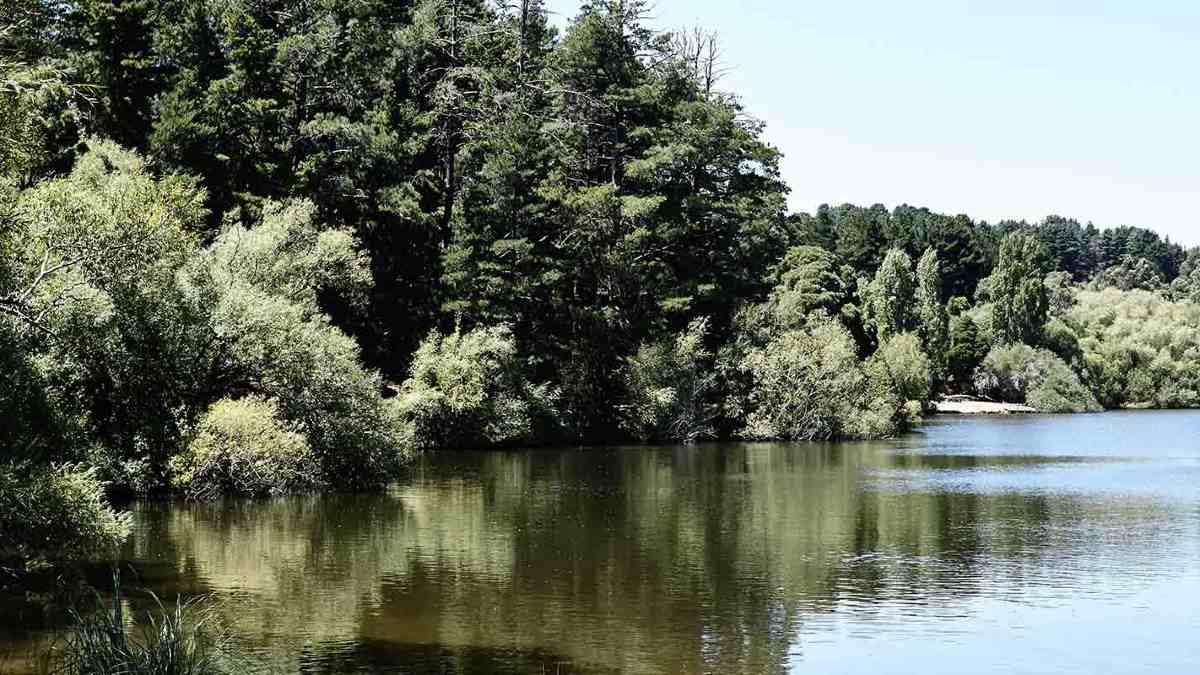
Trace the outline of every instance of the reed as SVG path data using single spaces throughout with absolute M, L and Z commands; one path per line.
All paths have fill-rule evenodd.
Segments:
M 123 609 L 119 574 L 114 574 L 114 590 L 111 606 L 99 601 L 100 607 L 95 611 L 82 613 L 75 609 L 70 612 L 71 628 L 60 642 L 52 647 L 49 655 L 47 672 L 57 675 L 222 675 L 242 670 L 235 669 L 228 647 L 228 640 L 216 624 L 213 608 L 203 597 L 177 603 L 169 608 L 152 592 L 155 607 L 146 612 L 140 623 L 130 621 Z

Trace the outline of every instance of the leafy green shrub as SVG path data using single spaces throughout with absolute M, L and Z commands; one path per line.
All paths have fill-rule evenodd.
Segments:
M 903 424 L 903 403 L 893 388 L 882 359 L 863 364 L 857 357 L 855 344 L 847 330 L 835 320 L 813 315 L 804 328 L 785 331 L 762 346 L 751 347 L 734 363 L 734 368 L 747 376 L 749 387 L 742 400 L 733 402 L 727 407 L 733 411 L 743 411 L 745 423 L 739 434 L 744 437 L 758 439 L 811 440 L 884 437 L 896 433 Z
M 914 333 L 901 333 L 891 337 L 880 348 L 875 355 L 885 367 L 888 378 L 894 385 L 897 394 L 905 401 L 914 401 L 923 404 L 930 399 L 932 384 L 931 361 L 921 348 L 921 340 Z
M 47 181 L 22 192 L 14 207 L 3 209 L 5 264 L 0 267 L 0 308 L 30 336 L 24 370 L 10 378 L 13 389 L 40 387 L 48 410 L 77 430 L 73 459 L 85 459 L 124 489 L 140 492 L 164 485 L 169 458 L 179 453 L 191 430 L 212 402 L 229 393 L 274 400 L 281 420 L 306 438 L 325 475 L 347 488 L 382 484 L 406 455 L 394 410 L 383 400 L 380 376 L 363 368 L 355 341 L 331 325 L 318 299 L 334 299 L 348 307 L 364 303 L 371 281 L 366 258 L 348 231 L 321 227 L 310 202 L 265 203 L 261 221 L 249 229 L 230 223 L 208 247 L 200 248 L 194 233 L 205 226 L 204 193 L 191 179 L 174 176 L 155 178 L 138 155 L 96 140 L 67 178 Z M 0 404 L 12 409 L 18 400 L 0 397 Z
M 1096 399 L 1061 358 L 1047 350 L 1017 343 L 992 348 L 975 374 L 975 387 L 979 394 L 1007 402 L 1027 404 L 1043 412 L 1074 412 L 1095 411 L 1101 409 Z
M 223 399 L 212 406 L 202 419 L 195 435 L 184 452 L 171 460 L 173 484 L 191 498 L 205 499 L 227 494 L 254 496 L 283 494 L 313 488 L 321 483 L 321 468 L 306 439 L 278 419 L 278 407 L 274 402 L 255 397 L 237 400 Z
M 7 446 L 9 452 L 19 450 L 26 456 L 44 460 L 56 459 L 49 454 L 61 451 L 65 443 L 63 422 L 48 395 L 44 378 L 30 358 L 23 339 L 7 325 L 0 323 L 0 437 Z
M 1044 280 L 1044 284 L 1047 290 L 1048 304 L 1048 316 L 1053 317 L 1062 317 L 1074 306 L 1076 290 L 1071 273 L 1063 271 L 1056 271 L 1047 274 Z
M 535 385 L 528 382 L 510 330 L 507 326 L 479 327 L 465 333 L 457 330 L 447 335 L 434 331 L 421 344 L 414 356 L 409 376 L 402 385 L 396 405 L 412 446 L 418 448 L 455 448 L 531 441 L 545 433 L 553 422 L 556 393 L 546 385 Z
M 205 257 L 210 273 L 221 279 L 236 279 L 305 307 L 319 313 L 318 297 L 321 292 L 335 292 L 350 304 L 363 303 L 372 281 L 367 258 L 349 230 L 322 227 L 317 220 L 316 207 L 306 199 L 284 202 L 269 202 L 264 205 L 260 222 L 252 228 L 228 226 L 207 251 Z
M 1141 290 L 1122 291 L 1116 288 L 1107 288 L 1099 291 L 1081 291 L 1077 297 L 1077 303 L 1067 316 L 1067 321 L 1077 330 L 1089 383 L 1106 406 L 1113 407 L 1132 404 L 1160 407 L 1191 407 L 1200 405 L 1200 305 L 1190 301 L 1171 302 L 1157 292 Z
M 305 437 L 321 465 L 325 481 L 345 488 L 382 485 L 408 456 L 401 427 L 392 407 L 382 397 L 383 384 L 378 374 L 362 367 L 357 342 L 332 325 L 317 303 L 322 291 L 336 291 L 352 302 L 370 284 L 364 261 L 349 236 L 340 231 L 316 231 L 311 206 L 302 202 L 286 205 L 266 204 L 262 224 L 248 229 L 236 225 L 226 228 L 214 243 L 190 261 L 178 282 L 190 305 L 206 313 L 218 387 L 232 384 L 276 403 L 279 417 Z
M 89 149 L 67 177 L 46 181 L 22 192 L 10 219 L 14 231 L 10 275 L 0 293 L 6 305 L 4 314 L 31 337 L 25 346 L 49 401 L 86 436 L 88 444 L 107 457 L 106 467 L 144 458 L 159 471 L 177 447 L 197 385 L 205 379 L 208 336 L 200 319 L 174 289 L 176 272 L 197 249 L 192 230 L 204 220 L 204 192 L 190 179 L 174 176 L 156 178 L 136 155 L 105 141 L 89 141 Z M 80 457 L 84 449 L 66 447 Z
M 711 355 L 703 346 L 707 331 L 707 319 L 698 319 L 671 339 L 642 344 L 636 355 L 629 359 L 626 371 L 627 397 L 623 427 L 639 441 L 690 441 L 715 435 L 711 423 L 714 416 L 709 398 L 715 389 L 716 378 L 711 368 Z
M 1064 321 L 1057 317 L 1049 320 L 1043 330 L 1041 342 L 1041 346 L 1049 350 L 1074 367 L 1078 367 L 1082 362 L 1083 355 L 1078 336 L 1072 328 Z
M 129 514 L 115 512 L 105 499 L 103 486 L 92 470 L 70 465 L 50 466 L 5 462 L 0 464 L 0 554 L 10 555 L 27 562 L 43 560 L 51 562 L 81 560 L 112 555 L 129 533 Z
M 221 297 L 214 311 L 214 330 L 222 339 L 227 377 L 247 384 L 249 390 L 277 402 L 280 418 L 294 425 L 305 436 L 320 461 L 324 476 L 333 484 L 345 487 L 369 486 L 384 483 L 407 454 L 399 423 L 389 405 L 381 398 L 382 384 L 379 375 L 360 366 L 358 347 L 354 340 L 329 324 L 323 315 L 312 316 L 304 307 L 243 284 L 233 284 Z

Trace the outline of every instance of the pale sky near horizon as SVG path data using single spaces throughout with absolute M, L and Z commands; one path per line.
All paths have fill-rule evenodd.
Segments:
M 766 139 L 784 153 L 782 172 L 791 189 L 790 208 L 809 212 L 822 203 L 911 204 L 994 222 L 1006 218 L 1035 221 L 1054 213 L 1105 227 L 1126 224 L 1151 228 L 1186 245 L 1200 245 L 1200 221 L 1195 208 L 1200 192 L 1200 88 L 1194 69 L 1200 64 L 1200 3 L 1181 0 L 1014 0 L 1001 1 L 896 0 L 656 0 L 653 26 L 666 29 L 697 25 L 718 31 L 729 71 L 721 87 L 739 94 L 748 113 L 766 122 Z M 579 0 L 546 0 L 559 26 L 577 12 Z

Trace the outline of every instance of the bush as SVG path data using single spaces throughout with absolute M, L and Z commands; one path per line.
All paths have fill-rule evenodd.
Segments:
M 180 451 L 209 404 L 227 394 L 271 399 L 289 430 L 302 434 L 321 464 L 324 477 L 336 477 L 340 488 L 382 485 L 406 456 L 400 427 L 390 405 L 383 400 L 380 376 L 362 368 L 356 341 L 331 325 L 319 298 L 354 307 L 364 303 L 371 280 L 367 260 L 349 231 L 320 227 L 310 202 L 265 203 L 261 222 L 249 229 L 230 223 L 208 247 L 199 248 L 195 232 L 205 227 L 204 192 L 190 179 L 172 175 L 156 178 L 140 158 L 107 142 L 94 142 L 69 175 L 21 192 L 14 207 L 3 207 L 5 234 L 0 240 L 6 263 L 0 265 L 0 296 L 22 300 L 6 314 L 21 317 L 29 354 L 9 365 L 29 365 L 3 380 L 13 390 L 0 398 L 5 410 L 45 418 L 54 412 L 64 435 L 73 434 L 69 442 L 51 438 L 22 438 L 20 443 L 69 446 L 74 459 L 85 458 L 125 489 L 140 492 L 163 486 L 169 459 Z M 43 402 L 23 392 L 35 386 L 44 391 Z M 31 436 L 26 425 L 10 425 L 19 436 Z
M 113 466 L 139 458 L 150 459 L 156 474 L 175 450 L 198 383 L 204 381 L 207 337 L 202 321 L 184 305 L 174 287 L 176 272 L 197 249 L 191 231 L 204 221 L 204 192 L 190 179 L 175 176 L 155 177 L 138 157 L 108 142 L 94 141 L 68 176 L 43 182 L 22 192 L 12 216 L 13 246 L 8 298 L 16 304 L 9 313 L 31 338 L 25 346 L 49 402 L 86 437 L 88 442 L 62 448 L 80 457 L 86 446 L 99 448 Z
M 1098 291 L 1081 291 L 1077 297 L 1077 303 L 1066 319 L 1077 331 L 1089 382 L 1105 405 L 1113 407 L 1132 404 L 1160 407 L 1189 407 L 1200 405 L 1200 305 L 1189 301 L 1171 302 L 1157 292 L 1141 290 L 1121 291 L 1114 287 Z
M 211 272 L 222 278 L 235 278 L 310 309 L 314 313 L 318 312 L 318 296 L 324 293 L 335 293 L 348 305 L 362 304 L 372 284 L 368 260 L 351 233 L 342 229 L 321 227 L 317 220 L 316 207 L 309 201 L 297 200 L 284 203 L 270 202 L 264 205 L 260 223 L 249 229 L 234 225 L 226 228 L 205 253 Z
M 755 439 L 818 440 L 885 437 L 896 433 L 903 425 L 903 403 L 893 388 L 881 359 L 864 364 L 857 359 L 855 344 L 847 330 L 835 320 L 813 315 L 805 328 L 785 331 L 762 346 L 749 348 L 736 364 L 736 369 L 748 376 L 749 387 L 744 399 L 728 406 L 732 410 L 745 411 L 745 424 L 739 435 Z
M 893 384 L 898 395 L 905 401 L 915 401 L 923 405 L 929 400 L 931 393 L 932 379 L 930 358 L 921 350 L 920 338 L 911 333 L 902 333 L 893 336 L 877 350 L 876 356 L 886 368 L 887 375 Z
M 629 359 L 626 370 L 627 399 L 622 427 L 640 441 L 677 441 L 690 442 L 715 435 L 711 424 L 714 414 L 708 399 L 715 388 L 716 380 L 710 364 L 711 354 L 704 349 L 703 343 L 707 333 L 707 320 L 699 318 L 672 339 L 642 345 L 635 356 Z
M 180 274 L 179 286 L 197 312 L 207 311 L 219 391 L 231 385 L 275 402 L 279 417 L 304 436 L 320 462 L 324 481 L 343 487 L 372 487 L 385 483 L 409 456 L 395 411 L 382 397 L 383 385 L 379 375 L 362 367 L 357 342 L 331 324 L 316 301 L 323 291 L 337 291 L 349 302 L 361 294 L 370 277 L 347 234 L 337 231 L 318 232 L 312 224 L 311 208 L 302 202 L 284 206 L 268 204 L 261 224 L 253 228 L 229 227 Z
M 975 374 L 975 387 L 979 394 L 1007 402 L 1027 404 L 1043 412 L 1079 412 L 1100 410 L 1095 398 L 1063 360 L 1048 350 L 1034 348 L 1021 343 L 992 348 Z
M 0 554 L 12 555 L 26 563 L 72 561 L 111 556 L 129 534 L 129 514 L 115 512 L 106 501 L 103 487 L 93 471 L 70 465 L 45 466 L 7 462 L 0 464 Z
M 1059 318 L 1052 318 L 1046 323 L 1042 334 L 1041 345 L 1058 356 L 1065 362 L 1076 368 L 1082 363 L 1083 357 L 1078 335 L 1074 331 L 1066 322 Z
M 528 442 L 548 433 L 553 424 L 556 393 L 545 385 L 534 385 L 528 382 L 510 330 L 507 326 L 479 327 L 463 334 L 459 330 L 444 336 L 435 330 L 422 342 L 414 356 L 409 376 L 402 385 L 396 405 L 410 444 L 417 448 L 454 448 Z
M 254 396 L 239 400 L 223 399 L 212 406 L 200 422 L 197 432 L 184 452 L 171 460 L 172 483 L 191 498 L 207 499 L 226 494 L 254 496 L 275 495 L 311 489 L 321 483 L 320 466 L 305 437 L 278 419 L 278 406 L 274 403 Z

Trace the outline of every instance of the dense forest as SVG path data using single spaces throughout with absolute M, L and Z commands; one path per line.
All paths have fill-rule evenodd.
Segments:
M 0 451 L 0 550 L 28 561 L 85 556 L 120 540 L 129 524 L 108 500 L 125 496 L 172 493 L 194 498 L 382 486 L 419 451 L 540 443 L 687 442 L 709 438 L 812 440 L 884 437 L 903 431 L 945 393 L 969 393 L 1054 411 L 1200 406 L 1200 255 L 1138 227 L 1100 228 L 1068 219 L 991 223 L 909 206 L 831 206 L 789 215 L 777 152 L 735 94 L 721 90 L 719 48 L 711 33 L 653 31 L 641 0 L 591 0 L 559 32 L 537 0 L 0 0 Z

